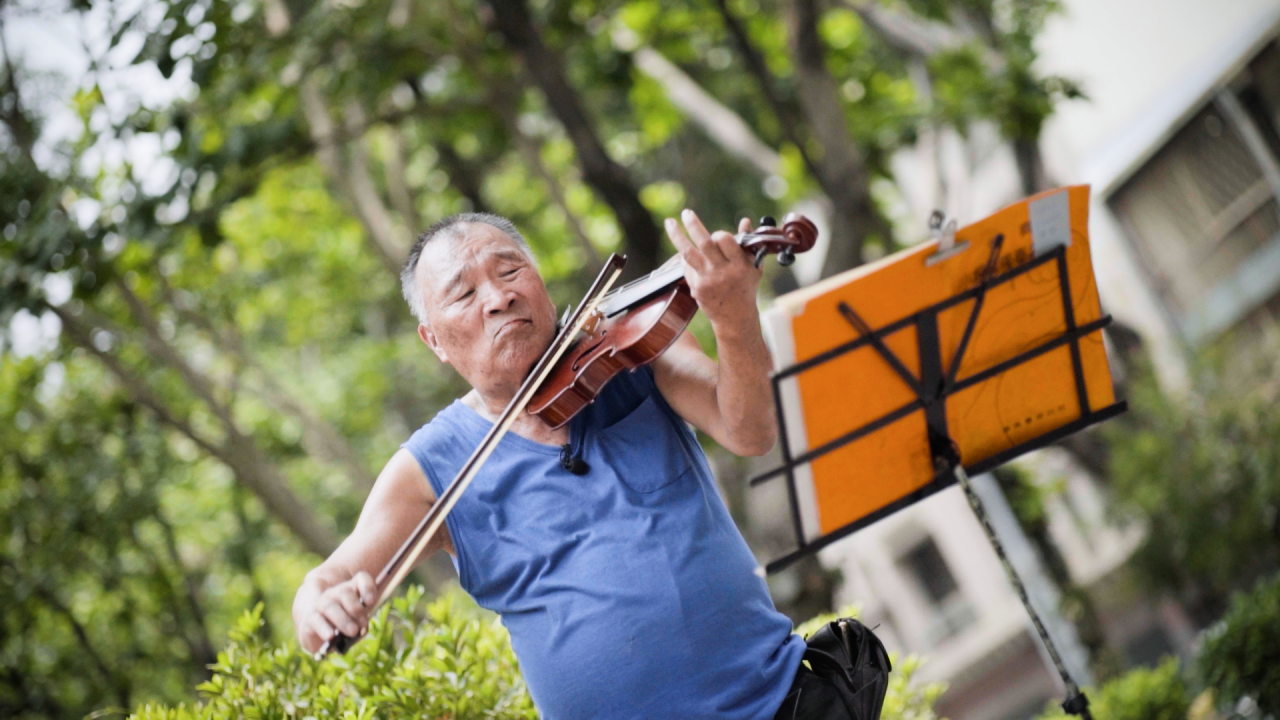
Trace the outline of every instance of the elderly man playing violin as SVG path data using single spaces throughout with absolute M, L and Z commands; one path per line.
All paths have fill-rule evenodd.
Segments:
M 664 229 L 683 258 L 688 286 L 714 330 L 719 360 L 711 360 L 687 331 L 654 362 L 612 379 L 590 406 L 557 430 L 523 412 L 453 509 L 436 545 L 452 555 L 462 586 L 480 605 L 501 615 L 537 709 L 548 720 L 845 718 L 833 713 L 801 663 L 806 644 L 774 607 L 754 557 L 727 512 L 690 424 L 736 454 L 761 456 L 773 447 L 777 435 L 768 376 L 771 366 L 755 303 L 761 273 L 729 232 L 710 233 L 693 212 L 685 209 L 680 222 L 668 218 Z M 418 335 L 442 362 L 452 365 L 473 387 L 411 436 L 382 469 L 353 532 L 330 557 L 308 574 L 294 601 L 293 615 L 301 647 L 313 652 L 337 633 L 362 635 L 379 594 L 371 576 L 393 555 L 494 423 L 557 333 L 557 314 L 527 244 L 509 220 L 474 212 L 445 219 L 423 233 L 412 247 L 402 278 L 404 294 L 419 322 Z

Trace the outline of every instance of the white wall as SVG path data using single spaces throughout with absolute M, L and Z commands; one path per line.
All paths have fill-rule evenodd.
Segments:
M 1046 140 L 1052 147 L 1051 170 L 1066 177 L 1083 179 L 1087 166 L 1109 145 L 1126 134 L 1165 102 L 1169 96 L 1200 95 L 1218 78 L 1204 75 L 1223 50 L 1236 57 L 1250 33 L 1272 23 L 1280 11 L 1279 0 L 1067 0 L 1065 12 L 1049 21 L 1038 43 L 1042 73 L 1065 76 L 1080 81 L 1090 100 L 1061 103 L 1045 130 Z M 1182 99 L 1183 106 L 1193 98 Z
M 1061 103 L 1043 132 L 1042 145 L 1050 175 L 1064 183 L 1088 183 L 1094 185 L 1091 231 L 1095 270 L 1104 307 L 1118 319 L 1140 331 L 1147 342 L 1165 386 L 1177 389 L 1185 382 L 1184 348 L 1175 328 L 1159 302 L 1118 222 L 1103 202 L 1103 194 L 1142 162 L 1204 97 L 1249 54 L 1250 48 L 1280 20 L 1280 0 L 1068 0 L 1065 13 L 1049 22 L 1039 42 L 1043 72 L 1079 80 L 1090 100 Z

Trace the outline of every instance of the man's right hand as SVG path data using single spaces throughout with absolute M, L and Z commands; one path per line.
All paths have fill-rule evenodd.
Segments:
M 370 574 L 382 569 L 436 501 L 431 485 L 417 461 L 408 451 L 402 448 L 393 455 L 377 478 L 354 530 L 325 561 L 308 573 L 295 597 L 292 614 L 300 645 L 307 652 L 314 653 L 338 631 L 356 640 L 364 633 L 380 594 Z M 448 533 L 442 530 L 424 553 L 423 558 L 438 549 L 453 550 Z
M 295 600 L 294 619 L 300 645 L 307 653 L 314 653 L 338 632 L 352 639 L 361 638 L 367 629 L 369 618 L 376 607 L 378 596 L 376 585 L 368 572 L 360 571 L 347 580 L 322 588 L 318 579 L 309 578 Z M 306 584 L 313 584 L 307 589 Z

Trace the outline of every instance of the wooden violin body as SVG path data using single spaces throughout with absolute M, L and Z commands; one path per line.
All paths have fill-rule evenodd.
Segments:
M 633 370 L 657 358 L 679 337 L 699 309 L 685 282 L 680 281 L 662 294 L 645 301 L 624 315 L 601 319 L 595 329 L 568 351 L 530 402 L 528 412 L 537 415 L 554 428 L 560 428 L 593 400 L 606 383 L 623 370 Z
M 608 381 L 624 370 L 632 370 L 653 361 L 670 347 L 685 329 L 699 308 L 683 276 L 683 264 L 674 261 L 607 296 L 596 316 L 587 322 L 582 336 L 565 353 L 530 401 L 527 410 L 554 428 L 560 428 L 593 400 Z M 789 265 L 795 253 L 808 251 L 816 241 L 817 229 L 807 218 L 793 214 L 786 217 L 781 228 L 774 226 L 768 217 L 757 232 L 740 234 L 737 239 L 744 251 L 755 255 L 757 264 L 770 252 L 781 253 L 780 261 Z

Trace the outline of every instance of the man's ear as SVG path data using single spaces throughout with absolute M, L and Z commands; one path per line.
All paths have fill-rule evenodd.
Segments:
M 431 348 L 441 362 L 445 363 L 449 362 L 445 351 L 439 342 L 437 337 L 428 325 L 420 323 L 417 329 L 419 337 L 427 346 Z

